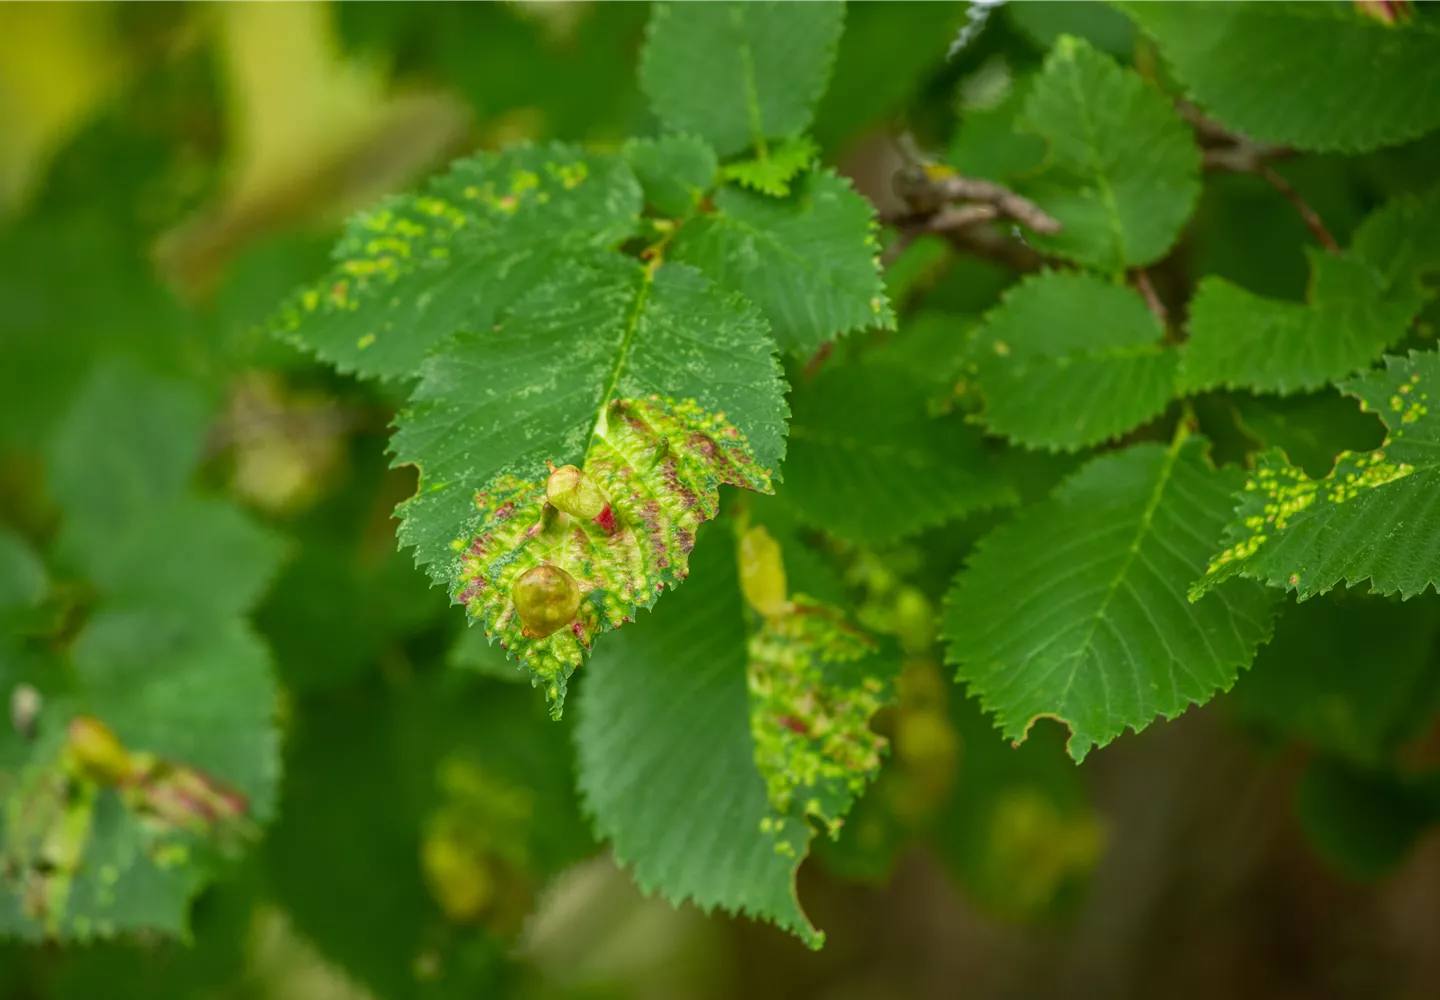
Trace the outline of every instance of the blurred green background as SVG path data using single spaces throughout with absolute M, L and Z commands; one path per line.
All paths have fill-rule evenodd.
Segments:
M 819 954 L 768 927 L 644 898 L 593 841 L 574 797 L 568 725 L 548 722 L 538 693 L 518 683 L 396 547 L 391 509 L 414 488 L 413 472 L 387 469 L 384 441 L 401 391 L 355 383 L 256 331 L 288 290 L 322 272 L 340 218 L 466 151 L 555 137 L 606 147 L 655 128 L 634 81 L 648 7 L 637 3 L 307 3 L 0 3 L 0 522 L 43 549 L 58 522 L 41 470 L 44 447 L 96 363 L 114 358 L 197 387 L 212 410 L 200 480 L 248 507 L 286 540 L 287 559 L 253 617 L 281 677 L 284 774 L 278 818 L 260 846 L 198 899 L 191 943 L 143 939 L 78 947 L 0 945 L 0 997 L 39 998 L 772 997 L 1431 997 L 1440 993 L 1440 844 L 1428 835 L 1435 796 L 1347 757 L 1333 705 L 1316 707 L 1309 730 L 1265 716 L 1265 697 L 1228 699 L 1123 740 L 1077 769 L 1063 756 L 1061 731 L 1045 725 L 1014 751 L 951 683 L 925 633 L 911 642 L 900 704 L 881 721 L 896 750 L 838 844 L 825 844 L 801 871 L 800 896 L 830 942 Z M 813 129 L 824 153 L 885 209 L 901 132 L 931 152 L 945 149 L 1065 30 L 1140 66 L 1155 59 L 1121 16 L 1097 4 L 1011 3 L 952 61 L 945 52 L 967 15 L 963 3 L 852 3 L 835 73 Z M 1193 272 L 1223 274 L 1265 294 L 1302 295 L 1308 232 L 1288 207 L 1252 177 L 1210 177 L 1193 244 Z M 967 546 L 999 516 L 986 516 L 885 551 L 826 550 L 873 621 L 932 609 Z M 1281 167 L 1341 239 L 1373 204 L 1435 177 L 1434 140 L 1359 158 L 1300 156 Z M 920 254 L 891 276 L 905 322 L 963 326 L 992 303 L 1010 276 L 988 262 Z M 1433 722 L 1436 650 L 1368 652 L 1415 659 L 1420 723 L 1407 729 L 1406 760 L 1434 763 L 1440 750 Z M 1263 659 L 1296 658 L 1327 624 L 1292 615 Z M 1048 488 L 1064 463 L 1036 459 L 1034 492 Z

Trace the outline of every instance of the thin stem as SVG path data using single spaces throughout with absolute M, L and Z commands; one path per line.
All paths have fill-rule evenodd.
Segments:
M 1323 248 L 1333 254 L 1339 254 L 1340 247 L 1319 216 L 1290 183 L 1269 165 L 1261 165 L 1257 174 L 1283 196 L 1292 206 Z

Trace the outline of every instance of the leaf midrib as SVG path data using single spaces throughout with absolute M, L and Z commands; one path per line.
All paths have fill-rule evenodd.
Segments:
M 1100 605 L 1096 610 L 1074 656 L 1064 688 L 1056 700 L 1058 704 L 1065 705 L 1085 654 L 1090 648 L 1095 634 L 1105 617 L 1109 605 L 1120 588 L 1139 553 L 1141 545 L 1150 528 L 1172 474 L 1182 448 L 1189 435 L 1188 426 L 1182 418 L 1162 463 L 1153 491 L 1142 514 L 1134 536 L 1122 562 L 1107 587 Z

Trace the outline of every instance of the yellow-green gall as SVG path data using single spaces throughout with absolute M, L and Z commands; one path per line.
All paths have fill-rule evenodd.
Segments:
M 580 589 L 574 578 L 562 568 L 543 563 L 523 573 L 512 587 L 511 595 L 522 623 L 522 635 L 528 638 L 543 638 L 561 629 L 574 619 L 580 604 Z
M 553 470 L 548 478 L 546 490 L 548 503 L 559 510 L 585 520 L 592 519 L 601 514 L 609 502 L 604 490 L 589 476 L 576 466 L 566 465 Z
M 117 785 L 129 778 L 135 769 L 131 757 L 110 728 L 94 717 L 81 715 L 74 718 L 69 725 L 67 734 L 66 755 L 69 764 L 80 777 L 105 785 Z
M 750 606 L 767 619 L 782 615 L 791 607 L 787 598 L 787 582 L 780 545 L 761 525 L 749 529 L 740 539 L 738 558 L 742 592 Z

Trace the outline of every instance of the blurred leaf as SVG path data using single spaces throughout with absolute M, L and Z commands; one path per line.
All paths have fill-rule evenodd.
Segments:
M 1063 3 L 1052 0 L 1027 0 L 1027 2 L 1007 4 L 1004 11 L 1011 23 L 1043 50 L 1049 50 L 1063 34 L 1085 39 L 1100 51 L 1121 58 L 1128 58 L 1132 53 L 1134 42 L 1134 28 L 1124 15 L 1107 4 L 1090 0 L 1067 0 Z
M 942 859 L 954 871 L 967 897 L 987 910 L 1012 918 L 1035 918 L 1051 910 L 1086 879 L 1096 864 L 1104 841 L 1104 831 L 1089 805 L 1080 773 L 1066 757 L 1063 732 L 1057 725 L 1041 724 L 1018 747 L 1002 737 L 976 703 L 957 692 L 950 700 L 950 717 L 960 736 L 960 766 L 954 790 L 937 825 L 935 842 Z
M 1128 267 L 1144 266 L 1162 258 L 1179 236 L 1199 197 L 1200 155 L 1191 132 L 1166 97 L 1130 69 L 1123 68 L 1084 41 L 1066 35 L 1057 42 L 1032 84 L 1021 118 L 1021 128 L 1040 135 L 1050 144 L 1045 170 L 1023 186 L 1023 191 L 1065 227 L 1057 235 L 1028 237 L 1038 246 L 1087 266 L 1114 274 Z
M 719 168 L 714 150 L 703 140 L 683 135 L 671 135 L 655 139 L 631 139 L 625 146 L 624 155 L 640 184 L 647 202 L 661 212 L 677 219 L 686 219 L 693 215 L 716 184 Z
M 978 418 L 991 430 L 1023 446 L 1072 451 L 1110 440 L 1161 414 L 1175 394 L 1176 352 L 1164 343 L 1165 330 L 1136 292 L 1083 272 L 1044 271 L 1015 285 L 983 320 L 971 352 L 973 377 L 986 403 Z
M 1239 397 L 1235 403 L 1243 429 L 1262 445 L 1281 448 L 1289 460 L 1313 478 L 1322 478 L 1330 472 L 1341 453 L 1347 451 L 1370 451 L 1380 446 L 1385 434 L 1383 425 L 1374 414 L 1364 412 L 1357 401 L 1331 389 L 1317 394 L 1287 397 Z
M 1386 25 L 1363 15 L 1351 4 L 1255 3 L 1121 4 L 1141 29 L 1156 39 L 1177 78 L 1206 111 L 1232 130 L 1259 141 L 1284 144 L 1303 149 L 1357 152 L 1407 140 L 1440 126 L 1440 30 L 1423 18 L 1399 25 Z
M 1014 503 L 1015 494 L 977 434 L 953 418 L 934 419 L 926 415 L 921 387 L 902 370 L 885 363 L 865 364 L 828 365 L 815 377 L 800 383 L 793 393 L 789 453 L 779 496 L 799 513 L 803 520 L 845 539 L 869 544 L 890 541 L 980 509 Z
M 1190 306 L 1189 339 L 1181 372 L 1182 384 L 1192 390 L 1221 386 L 1284 393 L 1315 389 L 1363 368 L 1386 347 L 1398 343 L 1433 292 L 1423 282 L 1440 267 L 1440 240 L 1430 235 L 1440 218 L 1440 192 L 1425 197 L 1399 199 L 1374 212 L 1357 228 L 1349 255 L 1338 256 L 1307 248 L 1312 275 L 1305 305 L 1263 298 L 1219 278 L 1203 279 Z

